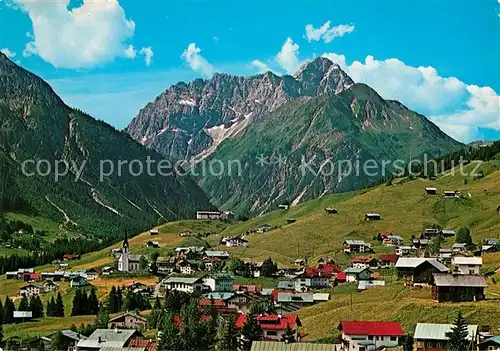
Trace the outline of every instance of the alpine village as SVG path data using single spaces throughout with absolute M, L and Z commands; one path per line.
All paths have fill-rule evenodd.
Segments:
M 500 350 L 500 141 L 465 144 L 454 140 L 425 117 L 394 101 L 385 100 L 368 85 L 354 82 L 337 64 L 322 56 L 306 63 L 295 74 L 279 76 L 268 72 L 244 78 L 215 73 L 212 78 L 174 84 L 141 110 L 122 132 L 80 110 L 69 107 L 44 80 L 26 70 L 2 53 L 0 57 L 0 340 L 2 350 L 135 351 L 175 350 L 338 351 L 411 350 L 417 351 L 460 350 Z M 399 175 L 379 176 L 348 175 L 340 177 L 299 174 L 297 159 L 324 152 L 349 159 L 357 152 L 363 159 L 399 157 L 409 163 L 424 154 L 433 156 L 425 165 L 437 165 L 430 174 L 415 175 L 419 169 L 408 167 Z M 107 172 L 99 174 L 100 160 L 164 159 L 185 160 L 185 169 L 198 169 L 203 161 L 236 159 L 243 161 L 243 175 L 201 173 L 155 177 Z M 82 173 L 73 167 L 58 179 L 37 174 L 26 176 L 24 160 L 42 160 L 54 165 L 87 164 Z M 263 153 L 276 160 L 284 154 L 287 162 L 256 166 L 255 156 Z

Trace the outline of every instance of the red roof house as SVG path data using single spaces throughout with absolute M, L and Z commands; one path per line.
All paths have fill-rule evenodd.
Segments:
M 351 335 L 360 336 L 364 335 L 379 336 L 398 336 L 400 337 L 404 335 L 404 332 L 399 322 L 388 322 L 358 321 L 341 321 L 338 328 L 342 332 L 347 335 Z
M 404 336 L 404 332 L 399 323 L 397 322 L 388 322 L 384 321 L 380 322 L 368 321 L 341 321 L 338 328 L 342 333 L 342 343 L 348 347 L 348 349 L 358 349 L 362 347 L 366 349 L 385 348 L 397 347 L 399 343 L 399 338 Z
M 29 275 L 29 279 L 32 280 L 37 281 L 41 280 L 41 273 L 30 273 Z
M 307 267 L 305 269 L 305 274 L 310 277 L 314 277 L 318 276 L 331 278 L 332 277 L 334 273 L 342 272 L 342 269 L 338 266 L 334 264 L 320 264 L 317 268 Z
M 395 253 L 391 253 L 393 254 L 384 254 L 380 255 L 380 261 L 384 264 L 388 266 L 392 266 L 393 265 L 397 262 L 398 258 L 398 255 Z
M 225 303 L 223 299 L 217 299 L 201 298 L 199 301 L 199 305 L 202 306 L 209 306 L 213 303 L 216 307 L 225 307 Z
M 158 344 L 159 343 L 155 340 L 147 339 L 140 339 L 134 338 L 130 340 L 127 346 L 127 347 L 132 348 L 137 348 L 144 349 L 147 351 L 155 351 Z
M 378 239 L 381 241 L 383 241 L 386 237 L 394 235 L 391 233 L 393 232 L 381 232 L 379 233 L 378 234 Z
M 264 340 L 269 341 L 279 341 L 281 340 L 287 325 L 294 331 L 296 340 L 298 339 L 298 327 L 302 326 L 301 322 L 298 316 L 289 314 L 282 315 L 276 314 L 262 314 L 256 316 L 256 319 L 261 328 L 263 332 Z M 246 321 L 247 316 L 244 314 L 239 314 L 236 319 L 235 326 L 237 328 L 242 328 Z
M 68 260 L 75 260 L 80 259 L 80 255 L 72 254 L 64 254 L 63 256 L 63 260 L 67 261 Z
M 342 272 L 341 272 L 337 273 L 337 274 L 335 278 L 335 281 L 341 282 L 345 282 L 346 280 L 346 273 Z
M 262 285 L 247 285 L 233 284 L 232 290 L 235 291 L 243 291 L 253 293 L 260 293 L 262 290 Z

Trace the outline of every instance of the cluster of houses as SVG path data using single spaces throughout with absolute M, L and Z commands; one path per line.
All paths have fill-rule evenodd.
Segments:
M 244 237 L 242 236 L 236 236 L 234 237 L 223 237 L 221 240 L 221 244 L 226 246 L 227 247 L 248 247 L 248 240 L 244 239 Z
M 163 275 L 174 273 L 178 273 L 186 275 L 191 275 L 201 271 L 212 272 L 214 265 L 222 264 L 222 263 L 231 257 L 227 251 L 213 250 L 208 250 L 204 247 L 192 246 L 190 247 L 177 247 L 175 250 L 175 255 L 167 256 L 159 256 L 156 261 L 157 272 Z
M 197 211 L 196 214 L 196 219 L 201 220 L 230 220 L 234 219 L 234 213 L 229 211 Z
M 75 288 L 82 287 L 87 285 L 87 281 L 96 279 L 100 275 L 104 273 L 100 268 L 92 268 L 85 270 L 68 271 L 60 270 L 49 272 L 45 272 L 37 273 L 33 268 L 27 269 L 23 269 L 22 268 L 14 272 L 6 272 L 5 277 L 12 280 L 24 280 L 27 284 L 19 289 L 19 295 L 29 297 L 36 295 L 58 291 L 59 285 L 56 283 L 62 281 L 69 282 L 70 287 Z
M 449 249 L 442 249 L 436 257 L 414 257 L 416 248 L 412 247 L 397 246 L 403 242 L 402 238 L 391 233 L 379 233 L 378 238 L 384 245 L 396 247 L 395 252 L 391 254 L 383 254 L 378 258 L 366 255 L 357 256 L 352 258 L 350 267 L 335 275 L 334 284 L 358 282 L 358 291 L 386 284 L 383 280 L 377 280 L 376 269 L 395 267 L 397 274 L 397 279 L 404 281 L 407 285 L 415 287 L 432 286 L 432 300 L 439 302 L 476 301 L 485 299 L 484 290 L 487 286 L 486 280 L 480 273 L 482 262 L 482 256 L 469 256 L 464 244 L 455 244 Z M 345 240 L 344 245 L 344 253 L 363 253 L 372 252 L 371 245 L 361 240 Z M 426 236 L 441 235 L 452 235 L 452 231 L 445 231 L 434 229 L 426 229 L 422 235 Z M 493 239 L 486 239 L 485 243 L 496 245 Z
M 449 190 L 444 190 L 443 192 L 444 198 L 452 199 L 454 198 L 458 198 L 462 197 L 462 195 L 460 191 L 454 190 L 455 191 Z M 437 188 L 433 187 L 426 187 L 425 190 L 426 194 L 429 195 L 436 195 L 439 193 L 438 192 Z
M 274 350 L 279 351 L 307 350 L 312 351 L 350 351 L 403 350 L 403 344 L 407 344 L 408 337 L 399 322 L 389 321 L 361 321 L 341 320 L 337 327 L 341 335 L 331 344 L 305 344 L 308 334 L 304 332 L 300 318 L 294 314 L 266 313 L 254 316 L 262 331 L 263 340 L 252 343 L 251 350 L 258 351 Z M 140 315 L 126 312 L 108 321 L 108 329 L 97 329 L 89 337 L 67 330 L 61 331 L 61 335 L 70 350 L 77 351 L 152 351 L 156 349 L 161 335 L 156 339 L 146 339 L 142 333 L 147 327 L 147 319 Z M 412 336 L 409 340 L 413 340 L 412 349 L 418 351 L 432 350 L 437 351 L 446 351 L 450 333 L 453 328 L 452 324 L 417 323 Z M 487 326 L 467 325 L 467 334 L 466 339 L 470 344 L 470 349 L 481 350 L 498 350 L 500 346 L 500 337 L 492 335 Z M 246 313 L 238 313 L 235 318 L 234 325 L 237 331 L 243 327 L 248 317 Z M 37 340 L 49 345 L 54 336 L 49 336 Z M 174 323 L 179 324 L 183 323 L 180 316 L 174 316 Z M 295 343 L 282 342 L 288 337 L 293 337 Z M 225 307 L 217 302 L 216 307 L 221 310 Z M 208 299 L 202 300 L 200 304 L 207 304 Z M 213 298 L 210 303 L 215 303 Z

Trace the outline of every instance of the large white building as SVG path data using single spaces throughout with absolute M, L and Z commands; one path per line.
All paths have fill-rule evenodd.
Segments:
M 141 263 L 142 255 L 131 255 L 129 251 L 129 245 L 128 240 L 129 239 L 125 238 L 122 245 L 122 253 L 118 260 L 118 271 L 123 272 L 137 272 L 143 270 L 143 267 L 141 267 Z
M 195 291 L 202 291 L 204 286 L 203 281 L 203 277 L 196 278 L 178 277 L 170 277 L 161 281 L 161 285 L 167 290 L 175 290 L 182 291 L 187 293 L 191 293 Z
M 464 257 L 456 256 L 452 258 L 453 272 L 456 273 L 470 275 L 476 275 L 480 274 L 480 269 L 482 265 L 482 257 Z
M 383 321 L 379 322 L 369 321 L 365 322 L 357 321 L 341 321 L 338 328 L 342 333 L 342 338 L 341 351 L 373 351 L 385 348 L 390 348 L 398 346 L 400 339 L 405 333 L 398 322 L 389 322 Z

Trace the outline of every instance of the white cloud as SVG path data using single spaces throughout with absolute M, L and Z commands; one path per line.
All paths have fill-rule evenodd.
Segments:
M 343 24 L 331 27 L 331 21 L 329 20 L 320 27 L 316 28 L 311 24 L 307 24 L 305 27 L 306 33 L 306 37 L 309 42 L 314 41 L 318 41 L 322 40 L 326 43 L 330 43 L 332 41 L 336 38 L 342 37 L 346 34 L 354 32 L 355 27 L 356 26 L 352 25 Z
M 206 77 L 210 77 L 214 74 L 215 70 L 214 66 L 207 61 L 204 57 L 200 55 L 201 49 L 196 46 L 196 43 L 190 43 L 188 47 L 184 51 L 181 56 L 191 68 L 193 70 L 200 73 Z
M 127 18 L 125 12 L 117 0 L 98 1 L 92 0 L 83 0 L 82 4 L 69 10 L 68 6 L 71 0 L 46 1 L 40 2 L 29 0 L 13 0 L 24 11 L 28 13 L 33 25 L 33 35 L 29 34 L 30 39 L 23 52 L 23 56 L 37 55 L 57 68 L 89 68 L 111 62 L 117 57 L 134 58 L 136 54 L 134 49 L 127 42 L 133 38 L 135 30 L 135 22 Z
M 294 74 L 300 67 L 301 63 L 298 58 L 299 50 L 299 45 L 293 42 L 292 38 L 288 38 L 283 45 L 280 52 L 276 56 L 276 62 L 289 74 Z
M 468 141 L 482 137 L 478 128 L 488 128 L 500 131 L 500 96 L 491 88 L 467 84 L 454 77 L 441 77 L 434 67 L 416 67 L 410 66 L 395 58 L 383 60 L 378 60 L 371 56 L 367 56 L 363 62 L 355 61 L 348 65 L 345 56 L 327 52 L 324 56 L 339 64 L 354 81 L 367 84 L 377 91 L 383 98 L 398 100 L 410 108 L 428 116 L 435 123 L 451 136 L 461 141 Z
M 137 51 L 134 47 L 133 45 L 129 45 L 125 50 L 124 53 L 125 57 L 132 59 L 135 59 L 137 55 Z
M 139 50 L 136 50 L 133 45 L 129 45 L 124 51 L 124 56 L 127 58 L 134 59 L 139 55 L 144 55 L 145 65 L 149 67 L 152 63 L 152 58 L 154 55 L 154 53 L 151 47 L 144 47 Z
M 7 56 L 7 57 L 11 59 L 15 57 L 16 56 L 16 52 L 9 50 L 11 49 L 6 48 L 2 48 L 1 50 L 0 48 L 0 52 L 1 52 Z
M 145 63 L 146 66 L 150 66 L 152 62 L 152 58 L 154 55 L 154 53 L 151 47 L 151 46 L 147 47 L 143 47 L 139 52 L 139 54 L 144 55 Z
M 254 60 L 249 64 L 253 67 L 257 68 L 260 73 L 264 73 L 272 70 L 267 64 L 259 60 Z

